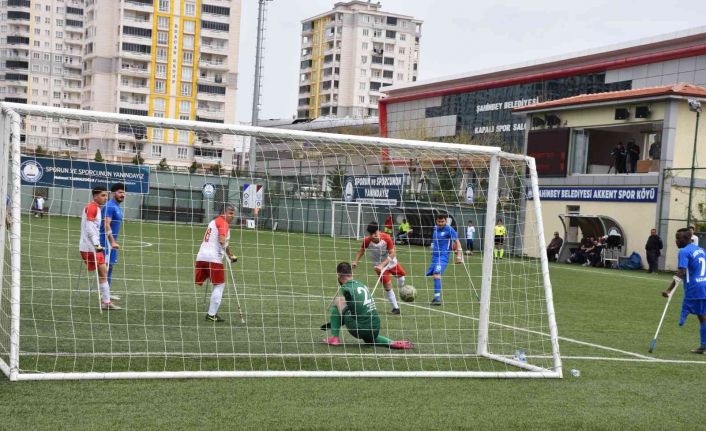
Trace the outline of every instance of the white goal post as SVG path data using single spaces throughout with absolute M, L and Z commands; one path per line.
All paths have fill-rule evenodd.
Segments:
M 34 380 L 246 377 L 417 377 L 562 378 L 562 368 L 534 158 L 502 152 L 498 147 L 328 134 L 47 107 L 1 102 L 0 107 L 0 197 L 0 217 L 9 221 L 0 225 L 0 370 L 12 381 Z M 395 304 L 378 284 L 372 264 L 365 255 L 352 275 L 372 292 L 380 324 L 368 332 L 352 330 L 350 316 L 340 316 L 331 303 L 339 288 L 335 270 L 339 262 L 351 262 L 359 248 L 368 222 L 377 221 L 382 227 L 386 212 L 415 215 L 410 222 L 421 243 L 396 245 L 397 259 L 417 293 L 415 302 L 399 302 L 400 314 L 390 313 Z M 100 310 L 95 272 L 88 275 L 78 248 L 82 215 L 96 185 L 109 188 L 124 181 L 125 201 L 109 196 L 121 208 L 120 249 L 109 284 L 120 310 Z M 228 245 L 239 261 L 225 267 L 225 289 L 219 298 L 209 282 L 194 285 L 194 262 L 210 223 L 227 203 L 236 208 Z M 344 203 L 323 184 L 332 174 L 382 178 L 404 177 L 398 202 L 388 211 L 366 213 L 363 202 Z M 476 254 L 456 264 L 453 251 L 434 255 L 429 246 L 436 216 L 444 214 L 466 248 L 465 226 L 470 220 L 477 226 Z M 188 154 L 193 169 L 141 164 L 140 155 L 120 153 L 133 144 L 175 154 Z M 250 173 L 213 158 L 232 152 L 236 141 L 257 143 Z M 40 146 L 32 125 L 52 125 L 79 147 Z M 494 226 L 499 218 L 507 225 L 502 258 L 494 256 Z M 439 293 L 427 272 L 441 267 L 443 285 Z M 412 349 L 397 350 L 388 340 L 405 340 L 414 344 Z M 205 320 L 214 304 L 223 322 Z M 474 189 L 474 201 L 468 204 L 463 192 L 469 183 Z M 36 211 L 36 197 L 45 198 L 48 211 Z M 344 324 L 340 329 L 324 327 L 338 316 Z M 338 333 L 340 345 L 328 345 L 321 342 Z M 311 196 L 294 191 L 314 189 L 327 191 Z M 429 306 L 438 293 L 442 306 Z M 97 148 L 106 160 L 93 161 Z M 350 221 L 340 219 L 342 213 L 350 214 Z M 392 276 L 392 293 L 399 287 Z M 470 287 L 481 286 L 478 297 Z M 345 233 L 335 227 L 348 224 Z

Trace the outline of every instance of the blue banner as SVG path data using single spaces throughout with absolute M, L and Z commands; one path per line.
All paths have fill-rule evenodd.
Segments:
M 391 175 L 344 176 L 343 199 L 347 202 L 361 202 L 366 204 L 386 206 L 397 206 L 401 201 L 404 178 L 404 174 L 395 174 Z
M 657 202 L 657 187 L 539 187 L 540 200 L 551 201 L 551 200 L 570 201 L 595 201 L 618 202 L 628 202 L 632 203 L 641 202 Z M 528 199 L 533 199 L 532 190 L 528 189 Z
M 149 168 L 145 166 L 108 164 L 104 162 L 84 161 L 69 159 L 59 159 L 23 156 L 21 160 L 21 174 L 22 184 L 43 187 L 54 187 L 84 189 L 91 189 L 98 186 L 103 186 L 109 190 L 113 184 L 124 183 L 127 193 L 147 194 L 149 190 Z

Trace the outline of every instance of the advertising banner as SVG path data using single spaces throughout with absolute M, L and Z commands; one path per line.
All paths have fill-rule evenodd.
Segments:
M 344 176 L 343 197 L 345 202 L 360 202 L 367 204 L 385 206 L 397 206 L 401 201 L 404 178 L 404 174 L 395 174 L 391 175 Z
M 22 156 L 20 169 L 22 184 L 41 187 L 55 187 L 81 189 L 91 189 L 98 186 L 103 186 L 109 190 L 113 184 L 120 183 L 125 184 L 127 193 L 147 194 L 149 190 L 149 167 L 133 165 L 122 165 L 91 161 L 80 160 Z

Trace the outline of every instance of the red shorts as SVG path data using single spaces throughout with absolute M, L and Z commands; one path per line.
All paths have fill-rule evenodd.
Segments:
M 96 258 L 99 265 L 105 265 L 105 257 L 103 252 L 98 253 L 81 251 L 80 253 L 82 258 L 86 264 L 89 272 L 96 270 Z
M 398 264 L 391 268 L 385 271 L 382 277 L 382 281 L 383 285 L 385 285 L 391 282 L 391 276 L 399 277 L 407 275 L 402 266 L 398 262 Z
M 221 263 L 217 263 L 201 261 L 196 261 L 195 266 L 195 283 L 202 286 L 204 282 L 209 279 L 213 285 L 225 283 L 225 276 L 224 265 Z

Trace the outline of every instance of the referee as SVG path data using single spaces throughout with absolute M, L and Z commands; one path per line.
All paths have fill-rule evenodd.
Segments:
M 494 257 L 502 259 L 504 257 L 504 242 L 506 235 L 506 228 L 503 224 L 502 219 L 499 219 L 496 224 L 494 228 Z

